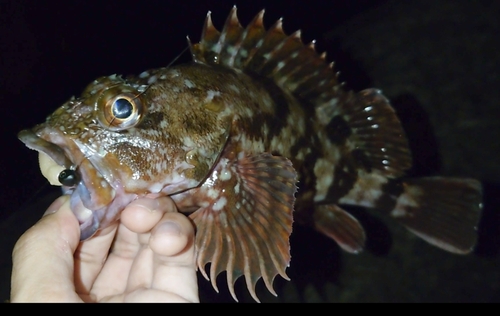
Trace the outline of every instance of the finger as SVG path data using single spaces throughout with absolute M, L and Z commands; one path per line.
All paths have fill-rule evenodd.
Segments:
M 113 241 L 118 224 L 116 223 L 104 229 L 100 230 L 91 238 L 80 243 L 74 256 L 75 262 L 75 268 L 74 279 L 76 291 L 83 297 L 87 297 L 89 294 L 106 261 L 111 245 Z
M 194 253 L 194 227 L 187 217 L 179 213 L 165 213 L 161 221 L 153 230 L 149 242 L 149 247 L 145 247 L 138 255 L 142 260 L 134 260 L 125 294 L 114 298 L 135 301 L 147 301 L 180 302 L 184 301 L 193 302 L 199 302 Z M 151 296 L 145 294 L 144 289 L 149 289 L 146 293 L 155 294 Z
M 170 198 L 164 197 L 154 199 L 146 198 L 139 199 L 133 202 L 122 212 L 121 219 L 122 224 L 126 226 L 130 230 L 136 233 L 145 233 L 151 231 L 152 228 L 156 226 L 163 216 L 164 213 L 177 211 L 175 204 Z
M 102 270 L 99 277 L 94 284 L 92 292 L 99 298 L 116 294 L 121 293 L 126 289 L 129 278 L 130 271 L 134 261 L 140 261 L 144 260 L 152 262 L 143 256 L 148 254 L 144 254 L 140 253 L 149 238 L 149 233 L 154 226 L 161 220 L 163 213 L 168 212 L 175 211 L 175 204 L 168 198 L 164 197 L 156 199 L 144 198 L 134 201 L 125 208 L 121 215 L 120 223 L 112 249 Z M 151 268 L 141 271 L 144 273 L 143 280 L 150 275 Z
M 15 245 L 13 252 L 13 260 L 11 302 L 56 301 L 81 301 L 74 291 L 73 278 L 73 254 L 79 242 L 79 223 L 70 210 L 68 195 L 59 198 L 51 205 L 42 219 L 22 235 Z
M 185 299 L 186 301 L 195 302 L 199 301 L 197 279 L 196 274 L 194 240 L 194 227 L 190 220 L 182 214 L 178 213 L 166 213 L 160 224 L 154 229 L 150 240 L 149 245 L 154 254 L 154 260 L 155 274 L 152 284 L 152 289 L 161 290 L 172 295 Z
M 154 251 L 157 256 L 167 262 L 176 262 L 180 264 L 191 264 L 192 255 L 187 251 L 191 248 L 187 246 L 192 246 L 194 239 L 194 227 L 191 221 L 184 215 L 180 213 L 166 213 L 159 224 L 154 229 L 150 238 L 149 243 L 150 248 Z

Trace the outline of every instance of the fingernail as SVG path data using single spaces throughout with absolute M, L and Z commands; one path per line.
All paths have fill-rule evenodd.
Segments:
M 55 214 L 53 213 L 57 212 L 58 208 L 56 208 L 50 209 L 50 208 L 41 216 L 44 217 L 48 215 Z
M 150 211 L 151 212 L 153 212 L 159 209 L 159 204 L 157 200 L 158 199 L 141 199 L 136 202 L 137 204 L 135 205 L 140 206 Z
M 171 235 L 180 235 L 181 233 L 181 229 L 179 225 L 174 222 L 168 221 L 166 221 L 158 226 L 156 230 L 156 233 L 159 233 Z

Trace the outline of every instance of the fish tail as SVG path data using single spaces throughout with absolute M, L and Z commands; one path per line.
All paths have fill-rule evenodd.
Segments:
M 460 178 L 428 177 L 422 178 L 405 180 L 402 184 L 403 190 L 397 199 L 395 208 L 389 214 L 416 235 L 433 245 L 453 253 L 466 254 L 472 252 L 477 240 L 477 229 L 482 207 L 482 187 L 480 182 L 472 179 Z

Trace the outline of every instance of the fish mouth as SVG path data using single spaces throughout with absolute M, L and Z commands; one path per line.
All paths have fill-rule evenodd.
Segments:
M 59 130 L 45 126 L 38 126 L 31 130 L 24 130 L 18 133 L 18 137 L 28 148 L 38 151 L 40 156 L 40 167 L 43 175 L 54 185 L 61 185 L 63 193 L 71 195 L 70 207 L 80 223 L 81 241 L 90 238 L 100 229 L 108 226 L 117 219 L 118 215 L 123 208 L 136 197 L 131 194 L 125 194 L 120 184 L 113 178 L 112 171 L 106 165 L 104 159 L 97 157 L 98 155 L 82 151 L 82 145 L 75 140 L 65 135 Z M 73 170 L 77 175 L 78 180 L 73 186 L 67 186 L 57 183 L 59 172 L 65 169 Z

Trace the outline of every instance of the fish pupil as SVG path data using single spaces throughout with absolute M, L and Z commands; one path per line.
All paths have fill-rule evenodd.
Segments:
M 78 177 L 77 173 L 73 170 L 69 169 L 64 169 L 66 170 L 61 171 L 58 177 L 59 182 L 63 185 L 71 187 L 76 185 L 78 182 Z
M 115 99 L 112 109 L 113 114 L 116 118 L 120 119 L 124 119 L 129 117 L 132 115 L 133 107 L 133 106 L 130 101 L 124 98 L 120 98 L 116 100 Z

